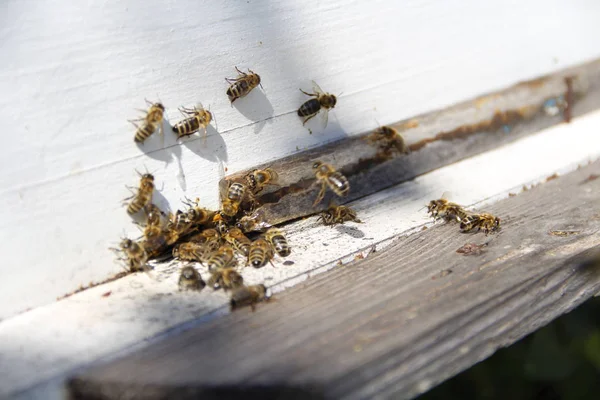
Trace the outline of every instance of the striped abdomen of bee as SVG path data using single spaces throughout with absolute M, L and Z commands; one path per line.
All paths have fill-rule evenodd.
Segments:
M 235 265 L 236 261 L 234 257 L 234 251 L 229 245 L 225 245 L 220 247 L 217 251 L 213 252 L 208 258 L 206 262 L 209 270 L 224 268 Z
M 273 248 L 276 253 L 281 257 L 286 257 L 290 255 L 291 249 L 285 237 L 281 231 L 275 228 L 270 228 L 265 234 L 265 238 L 269 241 Z
M 233 227 L 225 234 L 224 239 L 233 246 L 234 249 L 246 257 L 248 257 L 252 241 L 246 237 L 243 233 L 240 228 Z
M 342 174 L 336 171 L 328 176 L 327 181 L 329 186 L 338 196 L 343 197 L 348 194 L 350 188 L 349 183 L 346 177 Z
M 132 199 L 127 208 L 127 213 L 131 215 L 136 213 L 150 203 L 153 194 L 154 188 L 154 178 L 152 174 L 144 174 L 141 179 L 139 187 L 136 194 L 132 198 Z
M 248 258 L 248 262 L 255 268 L 260 268 L 266 265 L 267 262 L 270 262 L 273 257 L 273 249 L 270 243 L 264 238 L 260 237 L 252 242 L 249 253 Z
M 177 134 L 178 138 L 180 138 L 191 135 L 198 131 L 200 128 L 200 119 L 196 116 L 191 116 L 175 124 L 172 129 Z
M 133 120 L 130 121 L 137 129 L 135 134 L 134 141 L 138 143 L 142 143 L 158 129 L 162 135 L 162 124 L 165 107 L 160 103 L 156 103 L 152 104 L 147 101 L 151 105 L 145 117 L 135 121 L 143 121 L 141 125 L 138 126 Z
M 178 260 L 195 261 L 202 262 L 207 256 L 207 247 L 204 245 L 192 242 L 184 242 L 174 247 L 172 251 L 173 257 L 180 259 Z
M 261 80 L 259 75 L 250 70 L 249 69 L 250 74 L 245 73 L 241 71 L 236 67 L 235 68 L 240 76 L 235 79 L 230 79 L 226 78 L 226 82 L 231 83 L 226 93 L 231 103 L 232 103 L 237 99 L 245 96 L 256 87 L 261 84 Z
M 305 117 L 309 117 L 319 112 L 321 108 L 321 104 L 317 98 L 312 98 L 304 102 L 300 107 L 297 112 L 298 116 Z M 303 124 L 305 124 L 308 120 L 306 118 Z

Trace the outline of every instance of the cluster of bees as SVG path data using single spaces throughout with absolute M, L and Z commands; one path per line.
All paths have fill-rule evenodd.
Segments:
M 208 126 L 214 118 L 212 113 L 200 104 L 191 108 L 180 107 L 179 111 L 185 118 L 173 125 L 172 129 L 177 135 L 178 139 L 194 134 L 202 129 L 204 133 L 203 139 L 206 140 Z M 298 116 L 303 117 L 303 125 L 318 114 L 321 110 L 325 110 L 324 126 L 327 126 L 328 111 L 334 108 L 337 102 L 337 96 L 325 92 L 312 80 L 313 92 L 309 93 L 300 89 L 300 91 L 311 98 L 302 104 L 297 111 Z M 161 102 L 153 103 L 146 100 L 149 106 L 148 111 L 143 110 L 146 114 L 141 118 L 129 121 L 136 127 L 134 141 L 141 144 L 156 131 L 163 135 L 164 106 Z M 231 104 L 250 93 L 255 87 L 262 86 L 260 76 L 249 69 L 247 74 L 235 67 L 238 74 L 237 78 L 224 78 L 230 85 L 226 92 Z
M 181 268 L 178 284 L 180 290 L 201 290 L 208 285 L 214 289 L 232 290 L 230 304 L 232 309 L 248 305 L 254 310 L 257 303 L 268 298 L 267 289 L 263 284 L 246 286 L 239 268 L 240 264 L 260 268 L 271 262 L 275 256 L 286 257 L 292 252 L 286 238 L 281 230 L 261 223 L 252 212 L 260 205 L 256 196 L 268 185 L 278 185 L 278 173 L 271 168 L 255 170 L 243 177 L 232 181 L 223 179 L 220 186 L 221 210 L 211 210 L 201 207 L 198 200 L 184 200 L 185 208 L 174 213 L 165 213 L 151 202 L 155 187 L 154 177 L 151 173 L 140 174 L 139 187 L 130 189 L 134 193 L 126 200 L 128 215 L 144 214 L 143 235 L 139 240 L 123 239 L 115 250 L 129 272 L 148 271 L 148 261 L 173 258 L 189 263 Z M 347 196 L 350 190 L 348 179 L 331 165 L 316 160 L 312 166 L 315 176 L 315 185 L 321 186 L 313 204 L 314 208 L 322 201 L 328 188 L 341 198 Z M 213 119 L 213 114 L 200 105 L 192 108 L 178 108 L 184 118 L 171 127 L 179 139 L 203 130 L 205 141 L 207 134 L 207 128 Z M 313 92 L 300 91 L 311 98 L 302 104 L 297 111 L 298 116 L 303 118 L 303 125 L 323 110 L 325 117 L 323 121 L 326 127 L 328 113 L 337 103 L 337 96 L 324 92 L 313 80 L 312 85 Z M 142 118 L 130 121 L 136 128 L 134 141 L 140 144 L 157 131 L 162 135 L 165 106 L 160 103 L 152 103 L 147 100 L 149 107 Z M 388 158 L 395 152 L 402 154 L 409 152 L 403 138 L 394 128 L 382 126 L 364 139 L 378 148 L 378 154 Z M 262 86 L 260 76 L 249 69 L 247 74 L 236 67 L 237 78 L 224 78 L 229 85 L 226 93 L 231 104 L 250 93 L 257 86 Z M 319 217 L 324 225 L 342 224 L 349 221 L 360 223 L 355 211 L 346 206 L 331 204 Z M 193 263 L 200 263 L 208 268 L 209 277 L 206 283 Z
M 434 200 L 430 201 L 426 208 L 428 212 L 434 220 L 443 219 L 447 221 L 455 221 L 459 223 L 460 232 L 469 232 L 475 230 L 484 232 L 486 236 L 490 233 L 497 232 L 500 228 L 500 218 L 488 213 L 475 213 L 469 212 L 461 206 L 442 197 L 441 199 Z

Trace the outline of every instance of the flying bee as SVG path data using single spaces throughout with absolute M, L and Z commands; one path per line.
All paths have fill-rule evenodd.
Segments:
M 255 193 L 255 194 L 263 190 L 266 185 L 277 185 L 278 175 L 272 168 L 267 168 L 263 170 L 258 169 L 253 171 L 245 176 L 245 181 L 246 179 L 248 189 Z
M 233 291 L 230 301 L 231 312 L 232 311 L 245 306 L 250 306 L 253 312 L 255 310 L 256 304 L 264 300 L 268 300 L 270 298 L 267 295 L 267 288 L 262 284 L 258 284 L 260 285 L 243 286 Z
M 152 203 L 148 203 L 144 208 L 146 216 L 146 222 L 147 226 L 162 226 L 162 218 L 163 214 L 161 210 L 157 206 Z
M 269 242 L 276 253 L 281 257 L 286 257 L 290 255 L 291 251 L 286 238 L 280 230 L 275 228 L 270 228 L 265 234 L 265 239 Z
M 249 252 L 248 257 L 248 262 L 255 268 L 260 268 L 266 265 L 267 262 L 271 262 L 274 254 L 271 245 L 265 238 L 260 237 L 252 242 Z
M 238 212 L 243 201 L 249 197 L 251 197 L 249 191 L 245 185 L 239 182 L 232 182 L 225 191 L 224 186 L 220 187 L 222 188 L 221 198 L 222 212 L 225 216 L 231 217 L 235 216 Z
M 232 248 L 228 245 L 224 245 L 210 255 L 206 261 L 209 271 L 211 271 L 214 269 L 219 269 L 234 266 L 237 262 L 234 257 L 234 252 Z
M 150 203 L 153 194 L 154 188 L 154 178 L 152 174 L 148 173 L 142 175 L 138 173 L 141 178 L 139 187 L 136 193 L 130 197 L 124 200 L 131 200 L 127 208 L 127 213 L 131 215 L 136 213 Z
M 160 103 L 153 103 L 146 100 L 146 102 L 150 107 L 143 118 L 129 121 L 137 128 L 134 140 L 137 143 L 142 143 L 158 129 L 161 136 L 163 133 L 163 118 L 165 107 Z M 137 122 L 142 121 L 140 126 Z
M 328 93 L 323 92 L 321 88 L 312 80 L 313 93 L 308 93 L 300 89 L 301 92 L 308 96 L 313 97 L 301 105 L 297 112 L 298 116 L 304 117 L 303 125 L 319 113 L 322 108 L 325 112 L 324 121 L 324 127 L 327 126 L 329 110 L 335 107 L 337 100 L 336 96 Z
M 201 276 L 199 272 L 192 266 L 186 266 L 181 269 L 180 277 L 178 282 L 179 290 L 194 290 L 199 291 L 203 289 L 206 285 Z
M 120 243 L 118 249 L 111 248 L 113 251 L 120 252 L 124 254 L 127 268 L 129 272 L 145 271 L 149 269 L 147 265 L 148 257 L 147 253 L 142 246 L 138 243 L 130 239 L 124 238 Z
M 236 67 L 235 68 L 239 75 L 236 79 L 232 79 L 224 78 L 230 85 L 226 93 L 228 96 L 231 104 L 237 99 L 246 96 L 249 92 L 255 88 L 260 85 L 262 89 L 260 76 L 249 69 L 249 74 L 245 73 L 241 71 Z
M 327 185 L 337 196 L 343 197 L 347 195 L 350 189 L 349 183 L 346 177 L 330 165 L 317 160 L 313 165 L 313 170 L 314 168 L 317 181 L 321 183 L 321 188 L 313 205 L 314 208 L 323 199 Z
M 241 229 L 236 227 L 232 227 L 223 237 L 226 241 L 232 245 L 232 247 L 246 257 L 248 257 L 252 241 L 245 236 Z
M 468 212 L 461 206 L 455 203 L 449 201 L 443 197 L 436 200 L 431 200 L 427 206 L 427 210 L 430 215 L 436 220 L 440 218 L 443 218 L 448 221 L 457 220 L 455 221 L 460 222 L 468 216 Z
M 226 291 L 229 289 L 235 289 L 243 285 L 243 278 L 235 269 L 230 267 L 220 268 L 211 270 L 211 276 L 208 282 L 209 286 L 216 290 L 222 288 Z
M 209 252 L 206 246 L 204 245 L 192 242 L 186 242 L 178 244 L 174 247 L 172 251 L 173 257 L 183 261 L 193 261 L 202 262 L 206 260 Z
M 357 215 L 355 211 L 349 207 L 345 206 L 339 206 L 331 205 L 327 210 L 323 211 L 317 220 L 322 220 L 324 225 L 344 224 L 344 222 L 351 221 L 358 223 L 363 222 L 357 218 Z
M 499 231 L 501 219 L 488 213 L 482 213 L 480 214 L 473 214 L 469 215 L 461 221 L 460 228 L 461 232 L 467 232 L 475 228 L 479 231 L 479 230 L 483 230 L 486 236 L 491 232 Z
M 206 140 L 207 134 L 207 127 L 213 119 L 211 112 L 207 110 L 206 111 L 201 104 L 191 109 L 183 107 L 179 108 L 179 110 L 185 118 L 181 121 L 175 124 L 172 129 L 177 135 L 178 140 L 183 137 L 191 135 L 202 128 L 204 131 L 204 140 Z
M 389 156 L 394 149 L 400 153 L 405 154 L 409 152 L 403 137 L 396 129 L 386 126 L 381 126 L 366 138 L 370 142 L 379 144 L 380 149 L 384 155 Z

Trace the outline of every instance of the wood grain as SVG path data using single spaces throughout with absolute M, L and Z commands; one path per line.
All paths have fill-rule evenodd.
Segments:
M 228 397 L 248 393 L 262 393 L 267 398 L 278 398 L 284 389 L 290 398 L 411 398 L 506 346 L 576 306 L 600 290 L 600 180 L 586 179 L 599 172 L 600 162 L 595 163 L 493 205 L 486 210 L 503 218 L 503 229 L 497 235 L 460 234 L 456 224 L 443 224 L 407 237 L 400 237 L 392 247 L 323 274 L 278 296 L 270 303 L 261 304 L 255 313 L 244 310 L 192 328 L 182 333 L 151 344 L 146 348 L 122 359 L 89 369 L 73 378 L 68 385 L 72 397 L 85 399 L 142 398 L 191 398 L 199 395 Z M 481 255 L 466 256 L 455 252 L 467 243 L 486 244 Z M 569 235 L 559 235 L 557 231 L 569 231 Z

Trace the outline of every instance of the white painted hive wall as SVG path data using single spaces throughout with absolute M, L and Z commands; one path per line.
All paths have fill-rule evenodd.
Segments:
M 137 184 L 134 169 L 155 171 L 160 193 L 154 200 L 177 209 L 183 196 L 200 197 L 205 206 L 216 207 L 220 160 L 231 173 L 348 135 L 355 135 L 374 127 L 438 108 L 600 56 L 599 3 L 591 0 L 562 1 L 396 1 L 392 0 L 308 2 L 278 1 L 116 1 L 98 2 L 46 1 L 28 2 L 15 0 L 2 3 L 0 91 L 2 98 L 0 118 L 5 123 L 0 194 L 4 261 L 0 266 L 3 290 L 0 296 L 0 318 L 50 301 L 82 284 L 102 279 L 120 270 L 108 249 L 124 232 L 138 234 L 120 203 L 129 194 L 124 186 Z M 138 148 L 133 142 L 133 127 L 126 121 L 138 115 L 134 109 L 144 107 L 144 98 L 163 101 L 172 124 L 180 118 L 175 108 L 201 102 L 215 113 L 219 134 L 213 130 L 205 148 L 198 136 L 178 144 L 171 132 L 166 132 L 163 144 L 157 135 Z M 308 89 L 311 78 L 340 98 L 326 130 L 309 135 L 294 112 L 305 99 L 298 87 Z M 231 108 L 225 94 L 227 86 L 223 78 L 235 76 L 233 66 L 254 69 L 263 78 L 264 92 L 257 90 Z

